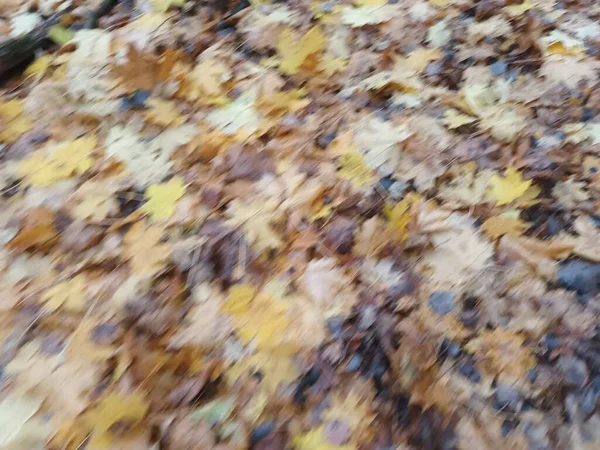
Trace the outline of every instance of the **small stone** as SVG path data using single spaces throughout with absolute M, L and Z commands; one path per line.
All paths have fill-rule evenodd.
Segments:
M 317 140 L 317 145 L 322 148 L 325 148 L 329 146 L 335 139 L 337 135 L 336 132 L 329 132 L 320 135 Z
M 494 75 L 499 76 L 499 75 L 503 75 L 507 70 L 507 64 L 503 61 L 498 61 L 490 65 L 490 69 Z
M 481 374 L 474 365 L 472 361 L 467 361 L 460 365 L 459 365 L 457 369 L 458 373 L 471 381 L 478 384 L 481 380 Z
M 561 264 L 559 268 L 558 281 L 561 285 L 568 289 L 573 290 L 581 294 L 596 294 L 600 289 L 600 264 L 589 263 L 581 260 L 573 260 Z
M 567 385 L 575 387 L 583 387 L 585 384 L 589 375 L 588 369 L 584 361 L 578 358 L 571 356 L 563 356 L 559 358 L 557 365 L 563 376 L 563 380 Z
M 454 304 L 454 293 L 447 291 L 436 291 L 430 295 L 428 302 L 431 309 L 437 314 L 442 316 L 447 314 L 453 310 Z
M 549 333 L 545 336 L 544 341 L 544 343 L 546 347 L 549 351 L 553 351 L 560 347 L 562 344 L 562 340 L 551 333 Z
M 325 2 L 319 5 L 319 11 L 326 14 L 329 14 L 333 12 L 334 5 L 330 2 Z
M 519 411 L 523 405 L 523 397 L 519 391 L 519 390 L 512 386 L 504 384 L 498 384 L 494 397 L 494 408 L 500 411 L 507 412 L 511 412 L 515 413 Z
M 396 180 L 389 188 L 389 193 L 393 200 L 399 200 L 403 198 L 406 192 L 409 187 L 409 183 L 403 180 Z
M 385 176 L 387 177 L 382 177 L 379 181 L 380 186 L 384 189 L 387 190 L 393 185 L 395 181 L 393 177 L 389 176 Z
M 544 423 L 539 423 L 527 422 L 524 427 L 524 433 L 527 438 L 530 450 L 548 450 L 552 448 L 551 443 L 548 437 L 549 432 L 547 427 Z
M 505 419 L 502 424 L 501 427 L 501 432 L 504 437 L 505 437 L 509 434 L 514 430 L 515 430 L 518 425 L 518 421 L 514 419 Z

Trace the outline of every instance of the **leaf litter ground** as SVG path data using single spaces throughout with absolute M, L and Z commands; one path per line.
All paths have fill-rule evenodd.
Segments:
M 92 29 L 85 29 L 87 14 L 101 2 L 4 0 L 0 6 L 0 42 L 26 33 L 62 7 L 68 10 L 34 60 L 2 82 L 0 104 L 1 199 L 0 304 L 0 447 L 4 449 L 420 449 L 592 449 L 600 444 L 600 301 L 599 197 L 600 193 L 600 7 L 591 0 L 302 1 L 217 4 L 179 0 L 121 2 Z

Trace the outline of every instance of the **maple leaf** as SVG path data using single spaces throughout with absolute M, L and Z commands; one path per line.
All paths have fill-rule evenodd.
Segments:
M 389 221 L 388 228 L 393 238 L 402 241 L 408 236 L 408 226 L 412 220 L 412 216 L 410 212 L 411 204 L 410 199 L 405 199 L 395 204 L 392 208 L 386 205 L 385 215 Z
M 247 92 L 228 105 L 214 110 L 206 117 L 206 122 L 212 126 L 220 129 L 225 135 L 235 135 L 241 140 L 245 140 L 249 138 L 260 131 L 263 124 L 263 116 L 255 107 L 255 93 L 251 92 Z
M 536 361 L 530 350 L 524 345 L 526 339 L 524 335 L 519 333 L 515 333 L 501 328 L 497 328 L 492 331 L 486 330 L 481 331 L 476 338 L 470 340 L 465 347 L 466 350 L 473 353 L 483 355 L 484 359 L 484 364 L 491 374 L 500 376 L 500 378 L 509 382 L 525 377 L 528 372 L 536 365 Z
M 350 282 L 342 268 L 336 266 L 335 261 L 330 258 L 323 258 L 310 261 L 302 277 L 302 286 L 315 305 L 323 311 L 328 316 L 344 311 L 350 308 L 355 299 L 352 294 L 344 291 L 344 289 Z
M 223 83 L 230 78 L 229 69 L 220 61 L 216 59 L 203 58 L 193 69 L 187 76 L 190 85 L 185 95 L 193 100 L 197 100 L 204 95 L 210 98 L 216 98 L 223 94 Z
M 320 426 L 305 433 L 294 436 L 292 443 L 295 450 L 355 450 L 356 448 L 354 444 L 335 445 L 328 442 L 325 433 L 325 426 Z
M 431 238 L 433 249 L 428 251 L 424 254 L 423 259 L 433 270 L 432 279 L 444 286 L 459 286 L 473 279 L 489 265 L 494 253 L 494 249 L 473 226 L 473 219 L 467 215 L 454 212 L 441 223 L 445 228 L 438 232 L 435 232 Z
M 284 29 L 279 36 L 277 47 L 279 53 L 282 59 L 280 65 L 280 70 L 289 75 L 297 74 L 309 56 L 317 54 L 322 49 L 325 39 L 319 26 L 313 26 L 297 43 L 293 31 L 289 28 Z
M 184 122 L 184 118 L 180 116 L 176 103 L 173 101 L 153 98 L 148 101 L 149 110 L 148 108 L 145 112 L 145 116 L 150 122 L 163 127 L 178 126 Z
M 148 200 L 142 207 L 142 211 L 147 212 L 153 220 L 166 220 L 174 215 L 176 207 L 176 202 L 185 194 L 185 186 L 181 177 L 175 177 L 166 183 L 156 184 L 149 187 L 146 191 L 145 196 Z
M 84 173 L 93 166 L 93 160 L 90 155 L 96 146 L 96 138 L 80 138 L 73 141 L 66 142 L 56 145 L 50 145 L 43 149 L 37 150 L 28 158 L 22 161 L 19 166 L 19 172 L 23 176 L 34 186 L 47 186 L 75 175 L 80 175 Z
M 340 170 L 337 172 L 340 178 L 351 181 L 357 186 L 364 186 L 373 183 L 374 179 L 374 175 L 371 169 L 365 165 L 363 155 L 360 153 L 355 151 L 351 151 L 341 155 L 338 161 L 340 165 Z
M 491 188 L 489 194 L 490 198 L 495 201 L 497 205 L 504 205 L 512 202 L 525 194 L 532 184 L 532 180 L 523 180 L 522 175 L 515 168 L 507 168 L 504 176 L 494 175 L 490 178 L 489 183 Z
M 449 129 L 455 129 L 474 122 L 478 119 L 464 114 L 458 113 L 455 109 L 446 110 L 444 117 L 443 122 Z
M 492 239 L 497 239 L 504 235 L 519 236 L 527 229 L 528 225 L 516 217 L 513 217 L 509 215 L 499 215 L 488 218 L 481 226 L 482 231 Z
M 105 181 L 89 181 L 80 186 L 74 196 L 77 203 L 72 207 L 73 216 L 78 219 L 82 220 L 101 221 L 111 214 L 118 210 L 118 203 L 114 195 L 118 188 Z
M 259 372 L 263 375 L 260 386 L 267 393 L 272 395 L 277 392 L 280 387 L 289 385 L 298 377 L 298 371 L 295 365 L 289 357 L 271 353 L 263 352 L 259 352 L 238 361 L 227 371 L 226 375 L 232 384 L 245 374 L 252 375 Z
M 24 108 L 24 102 L 19 100 L 11 100 L 7 101 L 0 101 L 0 142 L 13 143 L 22 135 L 32 129 L 32 121 L 26 116 L 22 115 Z
M 62 307 L 72 311 L 80 311 L 85 303 L 86 297 L 86 281 L 84 275 L 77 275 L 69 280 L 57 284 L 48 290 L 42 299 L 47 309 L 52 312 Z
M 491 171 L 485 170 L 478 173 L 474 171 L 469 171 L 454 178 L 449 183 L 445 183 L 440 186 L 438 192 L 439 197 L 443 199 L 451 206 L 457 205 L 464 206 L 476 205 L 480 203 L 484 203 L 487 199 L 486 194 L 489 187 L 489 179 Z
M 229 223 L 242 228 L 250 244 L 259 254 L 266 251 L 280 249 L 283 245 L 283 241 L 275 230 L 272 225 L 278 221 L 280 214 L 277 209 L 278 203 L 272 200 L 265 202 L 255 201 L 248 204 L 236 199 L 228 205 L 227 214 L 229 218 Z
M 398 160 L 399 154 L 397 144 L 402 142 L 412 135 L 411 131 L 404 125 L 394 127 L 392 123 L 381 120 L 375 117 L 369 117 L 354 134 L 354 141 L 359 150 L 365 154 L 364 159 L 366 165 L 375 170 L 382 175 L 388 175 L 394 170 Z
M 93 435 L 90 444 L 92 446 L 105 447 L 110 448 L 111 441 L 110 434 L 110 430 L 113 425 L 120 422 L 130 423 L 134 424 L 142 420 L 148 411 L 148 403 L 140 393 L 133 393 L 128 395 L 124 395 L 119 393 L 111 393 L 101 399 L 93 409 L 86 413 L 83 420 L 89 430 L 93 430 Z
M 600 262 L 600 241 L 598 238 L 597 228 L 593 220 L 588 217 L 578 217 L 574 223 L 574 229 L 579 235 L 575 240 L 575 247 L 572 252 L 591 261 Z
M 152 274 L 157 272 L 164 267 L 171 252 L 170 246 L 162 242 L 163 232 L 162 228 L 153 226 L 146 227 L 142 222 L 137 222 L 129 231 L 125 236 L 124 240 L 125 246 L 123 253 L 130 260 L 130 264 L 133 272 L 140 274 Z

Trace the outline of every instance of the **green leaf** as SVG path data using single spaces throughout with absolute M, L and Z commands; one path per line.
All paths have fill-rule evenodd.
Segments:
M 224 400 L 216 400 L 209 403 L 200 408 L 197 409 L 191 413 L 191 417 L 196 420 L 202 420 L 211 425 L 215 425 L 224 421 L 229 414 L 233 406 L 234 402 L 234 398 L 228 398 Z
M 58 45 L 63 45 L 70 41 L 73 38 L 74 34 L 72 31 L 60 25 L 55 25 L 49 28 L 48 37 Z

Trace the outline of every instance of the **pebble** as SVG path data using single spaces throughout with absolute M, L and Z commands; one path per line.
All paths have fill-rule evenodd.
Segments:
M 561 356 L 557 362 L 557 366 L 562 374 L 565 383 L 570 386 L 577 387 L 583 387 L 585 384 L 589 375 L 588 369 L 584 361 L 576 357 L 570 356 Z
M 428 302 L 431 309 L 437 314 L 442 316 L 447 314 L 453 310 L 454 304 L 454 293 L 447 291 L 436 291 L 430 295 Z
M 493 74 L 497 76 L 504 74 L 507 70 L 507 64 L 503 61 L 497 61 L 489 66 Z
M 560 264 L 558 278 L 558 283 L 568 289 L 573 290 L 582 295 L 593 294 L 597 293 L 600 289 L 600 264 L 591 263 L 580 260 L 572 260 Z
M 550 351 L 554 351 L 562 345 L 562 340 L 551 333 L 549 333 L 545 336 L 544 341 L 545 347 Z
M 481 374 L 473 364 L 470 360 L 457 367 L 458 373 L 471 381 L 478 384 L 481 380 Z
M 494 408 L 500 411 L 517 413 L 523 405 L 523 397 L 517 388 L 513 386 L 504 384 L 499 384 L 496 388 L 494 399 Z

